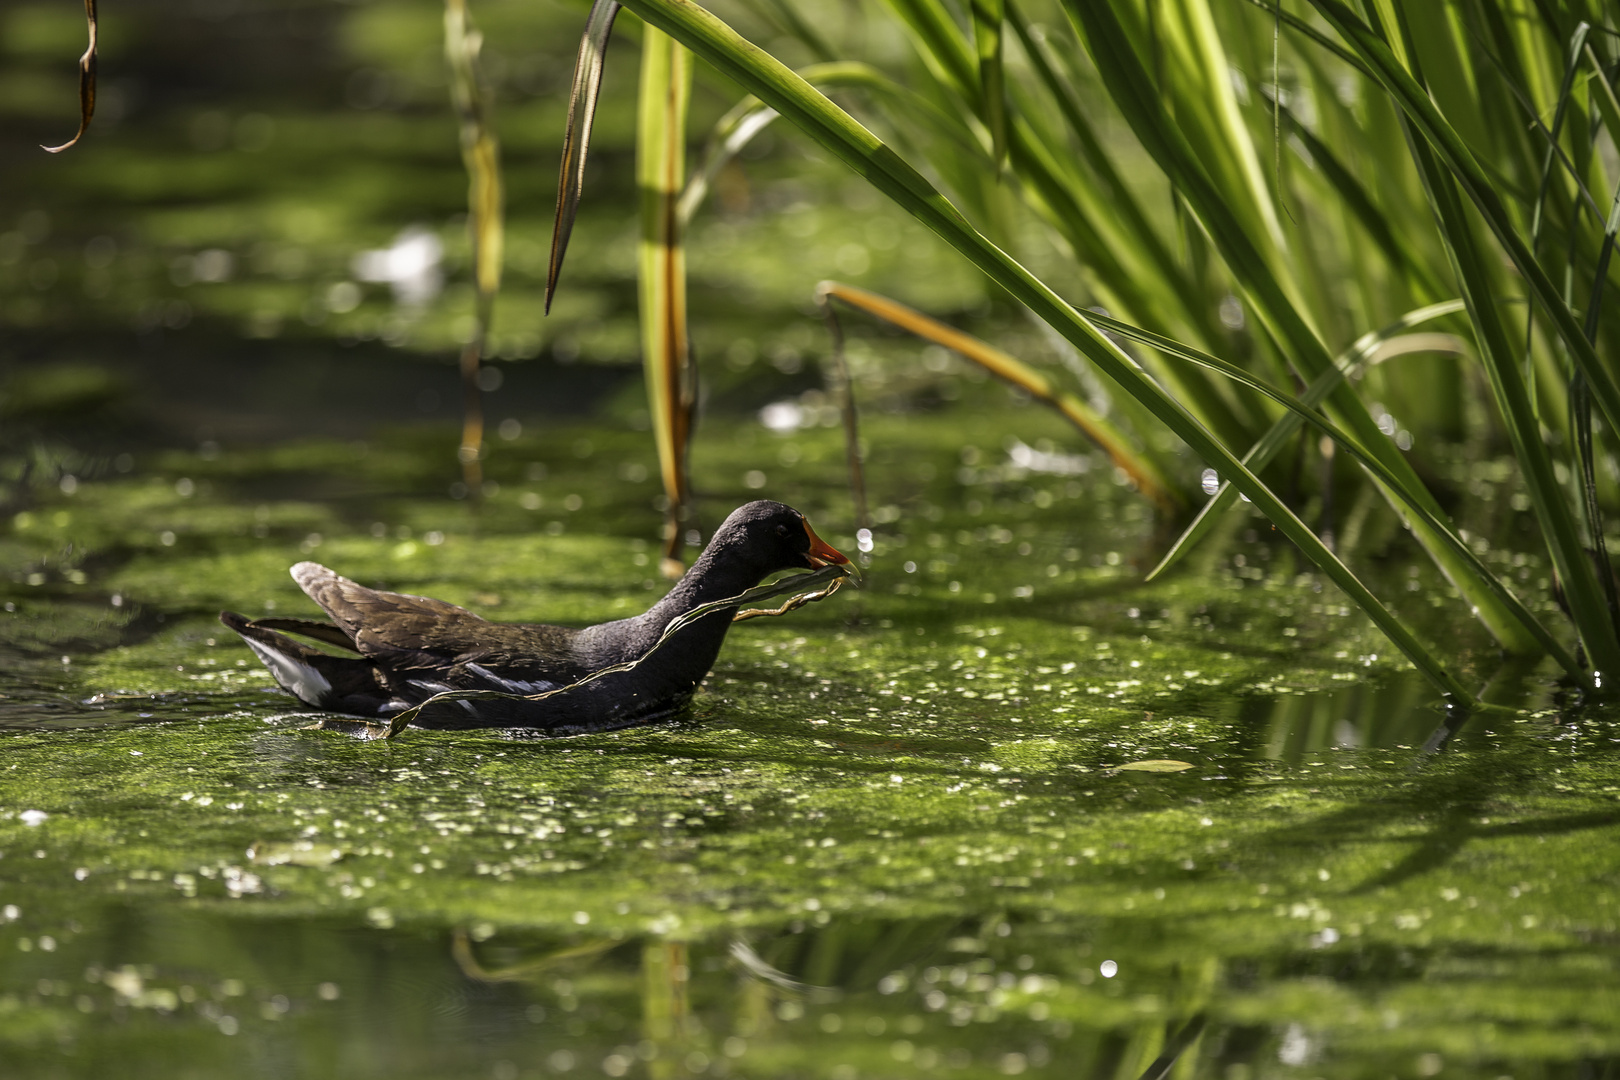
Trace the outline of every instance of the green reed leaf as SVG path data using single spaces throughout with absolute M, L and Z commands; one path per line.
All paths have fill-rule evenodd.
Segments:
M 1303 381 L 1312 381 L 1333 370 L 1332 358 L 1289 287 L 1255 239 L 1256 230 L 1231 210 L 1235 199 L 1210 176 L 1180 127 L 1166 112 L 1154 84 L 1112 7 L 1068 0 L 1063 6 L 1133 132 L 1199 219 L 1259 316 Z M 1539 646 L 1470 570 L 1452 556 L 1445 541 L 1420 522 L 1411 522 L 1413 534 L 1503 647 L 1515 652 L 1535 651 Z M 1421 500 L 1436 517 L 1444 514 L 1412 466 L 1380 432 L 1363 402 L 1341 381 L 1329 391 L 1325 403 L 1362 447 L 1378 457 L 1412 497 Z
M 1341 382 L 1353 373 L 1393 337 L 1423 323 L 1464 310 L 1462 300 L 1452 300 L 1408 312 L 1391 325 L 1365 335 L 1335 359 L 1332 369 L 1321 374 L 1300 394 L 1299 403 L 1307 409 L 1315 408 Z M 1225 481 L 1146 577 L 1150 581 L 1164 573 L 1210 533 L 1222 513 L 1236 502 L 1236 492 Z M 1263 470 L 1297 433 L 1303 420 L 1300 415 L 1290 412 L 1277 420 L 1261 439 L 1243 457 L 1245 464 L 1256 470 Z M 1214 366 L 1178 344 L 1114 324 L 1103 323 L 1113 332 L 1132 338 L 1159 350 L 1205 366 Z M 1406 491 L 1406 484 L 1397 482 L 1391 490 Z M 1427 502 L 1407 495 L 1408 504 Z
M 970 9 L 977 55 L 979 80 L 982 97 L 982 118 L 990 132 L 992 140 L 992 157 L 999 169 L 1005 164 L 1008 147 L 1008 119 L 1006 85 L 1002 51 L 1002 31 L 1004 20 L 1004 0 L 970 0 Z
M 463 346 L 459 365 L 463 383 L 463 431 L 458 453 L 468 491 L 476 498 L 482 487 L 483 423 L 482 393 L 478 384 L 479 369 L 492 324 L 494 303 L 501 284 L 504 241 L 503 185 L 498 141 L 489 119 L 488 100 L 479 65 L 482 35 L 473 27 L 466 0 L 446 0 L 444 23 L 445 54 L 450 70 L 451 97 L 457 114 L 463 162 L 469 180 L 468 225 L 472 248 L 476 305 L 474 334 Z
M 641 332 L 644 364 L 654 435 L 667 502 L 661 570 L 665 577 L 679 577 L 685 567 L 678 557 L 689 496 L 687 457 L 696 393 L 687 322 L 685 243 L 678 202 L 686 181 L 685 148 L 692 69 L 690 53 L 669 36 L 650 26 L 644 33 L 637 124 L 636 178 L 640 196 L 640 236 L 637 249 Z

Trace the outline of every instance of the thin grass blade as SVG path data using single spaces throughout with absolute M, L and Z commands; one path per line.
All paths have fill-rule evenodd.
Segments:
M 1398 232 L 1387 215 L 1380 210 L 1367 190 L 1333 150 L 1321 140 L 1286 106 L 1274 100 L 1278 114 L 1290 136 L 1298 138 L 1324 177 L 1394 270 L 1404 275 L 1423 299 L 1441 297 L 1446 291 L 1428 265 L 1414 250 L 1410 242 Z
M 864 473 L 864 455 L 859 436 L 858 412 L 854 396 L 854 385 L 848 367 L 843 329 L 830 299 L 839 288 L 838 283 L 823 281 L 815 289 L 815 300 L 827 326 L 832 343 L 831 350 L 834 398 L 838 403 L 843 421 L 846 445 L 846 458 L 855 510 L 857 541 L 865 558 L 865 550 L 872 540 L 871 524 Z
M 822 62 L 831 62 L 838 53 L 822 33 L 800 13 L 792 0 L 744 0 L 753 8 L 764 13 L 785 31 L 805 44 Z
M 1297 16 L 1283 9 L 1277 0 L 1245 0 L 1249 4 L 1263 10 L 1268 17 L 1277 19 L 1283 25 L 1334 56 L 1367 77 L 1372 78 L 1372 71 L 1356 54 Z
M 581 39 L 573 75 L 559 177 L 557 201 L 545 294 L 545 312 L 550 312 L 582 192 L 584 167 L 599 93 L 606 50 L 614 20 L 622 5 L 611 0 L 594 0 Z

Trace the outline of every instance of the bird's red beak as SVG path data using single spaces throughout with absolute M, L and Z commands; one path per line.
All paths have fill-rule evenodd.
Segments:
M 830 564 L 846 565 L 851 562 L 848 558 L 819 538 L 805 519 L 804 527 L 810 541 L 810 547 L 806 555 L 807 560 L 812 569 L 820 569 Z

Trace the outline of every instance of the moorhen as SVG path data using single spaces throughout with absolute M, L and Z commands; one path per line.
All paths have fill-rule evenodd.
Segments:
M 734 599 L 774 572 L 792 568 L 849 567 L 849 559 L 817 537 L 802 514 L 785 504 L 760 499 L 740 507 L 725 520 L 697 561 L 663 599 L 642 615 L 580 629 L 547 625 L 495 623 L 444 601 L 366 588 L 310 561 L 292 566 L 291 575 L 333 622 L 274 617 L 251 620 L 232 612 L 221 612 L 220 622 L 240 634 L 285 690 L 314 708 L 386 721 L 450 691 L 491 691 L 510 696 L 433 701 L 409 719 L 414 725 L 433 728 L 523 727 L 562 735 L 607 730 L 657 721 L 681 710 L 713 665 L 738 605 L 718 606 L 663 638 L 670 623 L 706 604 Z M 333 655 L 294 641 L 283 630 L 358 653 L 358 657 Z M 587 679 L 593 673 L 629 663 L 634 666 Z M 523 700 L 564 688 L 538 700 Z

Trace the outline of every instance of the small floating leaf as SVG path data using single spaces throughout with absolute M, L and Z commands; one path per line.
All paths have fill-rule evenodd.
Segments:
M 1119 766 L 1116 771 L 1134 771 L 1158 773 L 1169 773 L 1185 771 L 1195 767 L 1192 763 L 1169 759 L 1148 759 L 1129 763 Z

